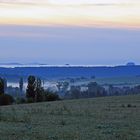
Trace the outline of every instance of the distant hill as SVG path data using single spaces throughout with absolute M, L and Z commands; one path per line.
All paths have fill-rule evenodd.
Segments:
M 20 77 L 22 77 L 26 78 L 30 75 L 35 75 L 40 77 L 44 79 L 50 79 L 54 78 L 56 79 L 60 78 L 85 77 L 90 77 L 94 76 L 99 78 L 106 77 L 112 77 L 129 76 L 139 76 L 140 74 L 140 67 L 138 64 L 137 66 L 133 65 L 131 66 L 125 66 L 107 67 L 86 67 L 82 66 L 76 67 L 70 66 L 56 67 L 58 66 L 48 67 L 24 67 L 6 68 L 0 68 L 0 76 L 4 77 L 10 80 L 16 80 Z

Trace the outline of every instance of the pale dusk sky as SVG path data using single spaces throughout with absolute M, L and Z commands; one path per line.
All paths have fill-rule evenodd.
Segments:
M 69 0 L 11 0 L 0 0 L 0 49 L 1 47 L 0 56 L 0 62 L 19 62 L 23 63 L 34 62 L 40 62 L 50 64 L 63 64 L 67 63 L 81 65 L 81 64 L 86 65 L 113 65 L 125 63 L 128 61 L 134 61 L 139 64 L 140 56 L 139 58 L 140 46 L 140 0 Z

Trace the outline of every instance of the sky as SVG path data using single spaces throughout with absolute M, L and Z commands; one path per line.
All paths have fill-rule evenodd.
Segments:
M 65 64 L 80 65 L 115 65 L 124 64 L 130 61 L 140 64 L 140 58 L 139 54 L 140 50 L 140 0 L 69 0 L 11 0 L 0 0 L 0 63 L 18 62 L 19 63 L 44 63 L 52 65 L 61 65 Z

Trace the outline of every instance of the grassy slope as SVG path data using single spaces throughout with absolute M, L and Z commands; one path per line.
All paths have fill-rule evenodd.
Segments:
M 98 98 L 94 99 L 74 100 L 69 101 L 44 103 L 25 105 L 16 105 L 4 107 L 0 107 L 0 140 L 60 140 L 136 140 L 140 140 L 140 96 L 139 95 L 135 96 L 113 97 Z M 127 107 L 128 104 L 130 104 L 135 107 Z

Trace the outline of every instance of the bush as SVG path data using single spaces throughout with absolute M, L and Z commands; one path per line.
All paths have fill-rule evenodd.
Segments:
M 45 100 L 48 101 L 55 101 L 60 100 L 59 96 L 55 93 L 47 92 L 45 95 Z
M 27 103 L 34 103 L 35 102 L 33 98 L 28 98 L 27 101 Z
M 129 108 L 133 106 L 130 104 L 127 105 L 128 109 Z
M 14 98 L 10 95 L 6 94 L 1 94 L 0 97 L 0 105 L 10 105 L 14 102 Z
M 17 104 L 22 104 L 26 103 L 26 100 L 23 98 L 17 98 L 16 101 Z
M 129 108 L 134 107 L 132 108 L 136 108 L 136 105 L 134 105 L 128 104 L 127 107 Z

